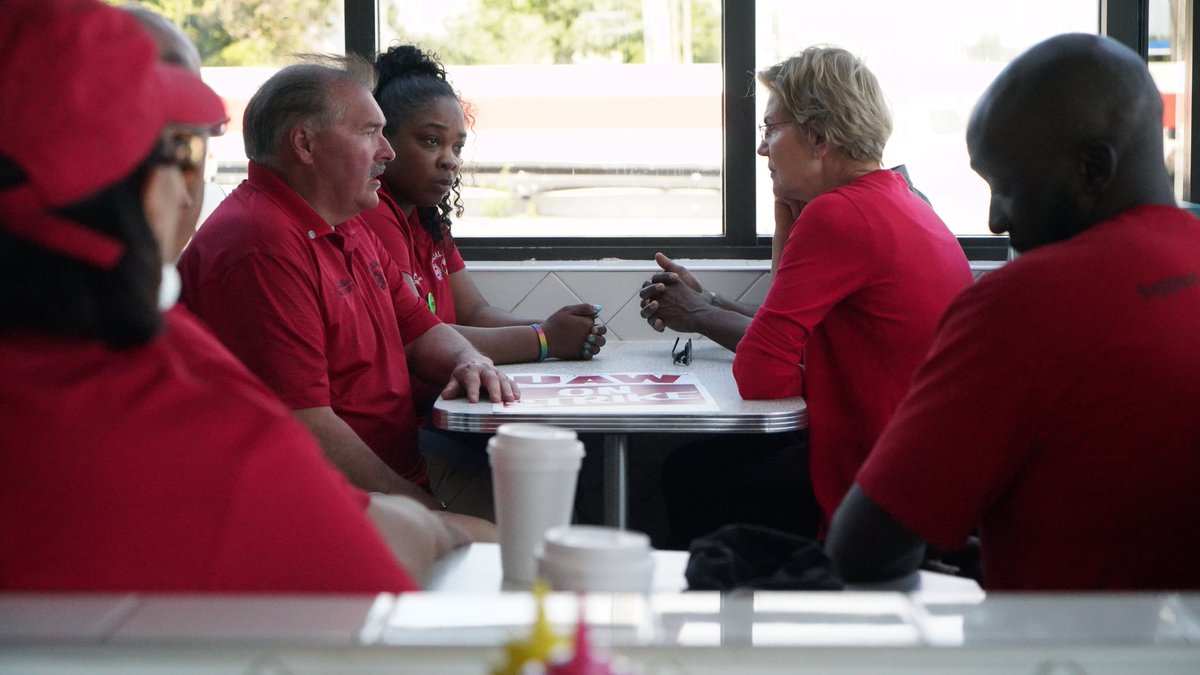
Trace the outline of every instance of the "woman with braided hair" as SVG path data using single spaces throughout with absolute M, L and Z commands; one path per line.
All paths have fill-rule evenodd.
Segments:
M 488 303 L 471 279 L 450 232 L 452 214 L 462 216 L 461 185 L 462 150 L 466 142 L 469 118 L 459 97 L 448 80 L 443 65 L 414 45 L 397 45 L 380 54 L 374 62 L 378 78 L 374 95 L 386 118 L 384 133 L 397 155 L 383 173 L 380 206 L 362 214 L 403 269 L 415 292 L 443 322 L 456 326 L 473 344 L 497 363 L 537 361 L 552 357 L 563 359 L 591 359 L 605 343 L 605 327 L 598 317 L 599 307 L 584 303 L 563 307 L 545 319 L 521 318 Z

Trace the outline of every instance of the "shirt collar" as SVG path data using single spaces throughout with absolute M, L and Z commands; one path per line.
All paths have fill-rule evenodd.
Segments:
M 290 217 L 295 227 L 305 233 L 310 240 L 335 234 L 335 229 L 331 226 L 291 187 L 276 173 L 265 166 L 250 160 L 248 170 L 248 184 L 273 202 Z
M 385 182 L 384 185 L 377 192 L 380 198 L 380 201 L 385 203 L 398 220 L 401 227 L 407 231 L 410 229 L 410 222 L 407 214 L 404 213 L 391 193 Z

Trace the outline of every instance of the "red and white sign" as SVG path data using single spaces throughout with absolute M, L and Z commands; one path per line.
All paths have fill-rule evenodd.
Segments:
M 516 373 L 509 376 L 520 387 L 521 401 L 508 404 L 493 404 L 493 410 L 498 413 L 527 413 L 534 410 L 559 411 L 588 414 L 636 413 L 649 414 L 668 412 L 674 413 L 709 412 L 718 410 L 716 403 L 693 373 L 609 373 L 585 375 L 548 374 L 538 373 Z

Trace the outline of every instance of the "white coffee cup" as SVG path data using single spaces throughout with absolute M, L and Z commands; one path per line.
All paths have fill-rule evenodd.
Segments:
M 547 531 L 543 540 L 536 550 L 538 576 L 546 580 L 554 590 L 596 592 L 648 592 L 652 581 L 654 564 L 649 537 L 644 533 L 613 528 L 581 525 L 556 527 Z
M 538 424 L 503 424 L 488 442 L 488 452 L 492 473 L 495 511 L 504 579 L 510 582 L 528 583 L 535 579 L 536 567 L 534 549 L 548 529 L 570 523 L 578 475 L 584 453 L 583 445 L 572 430 Z

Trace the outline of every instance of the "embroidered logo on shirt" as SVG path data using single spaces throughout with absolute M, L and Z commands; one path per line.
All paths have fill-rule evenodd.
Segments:
M 336 285 L 338 294 L 340 296 L 344 296 L 354 291 L 356 286 L 355 282 L 351 279 L 347 278 L 339 279 Z
M 431 265 L 434 276 L 440 281 L 444 280 L 448 274 L 447 267 L 444 254 L 440 251 L 434 251 L 431 261 Z
M 387 282 L 381 270 L 381 264 L 377 261 L 371 263 L 369 267 L 372 277 L 380 290 L 387 291 Z
M 1137 289 L 1143 299 L 1158 297 L 1168 298 L 1187 288 L 1195 287 L 1199 284 L 1196 272 L 1192 274 L 1168 277 L 1146 284 L 1138 284 Z

